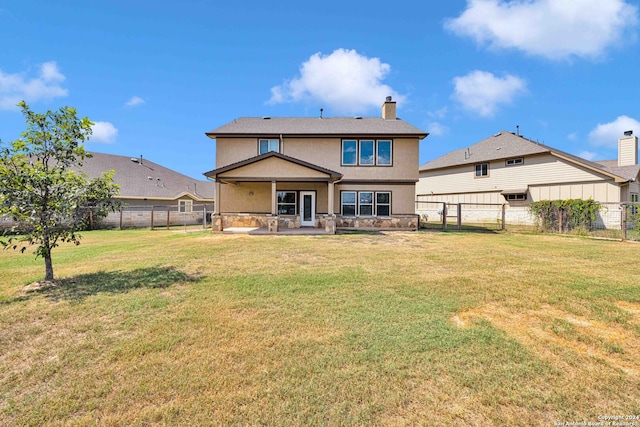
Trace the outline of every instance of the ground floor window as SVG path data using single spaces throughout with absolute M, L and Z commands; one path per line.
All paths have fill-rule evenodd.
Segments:
M 391 216 L 391 192 L 353 191 L 341 191 L 341 214 L 344 216 Z
M 505 198 L 509 201 L 523 201 L 527 199 L 526 194 L 507 194 Z
M 296 196 L 296 191 L 278 191 L 277 194 L 277 199 L 278 205 L 277 207 L 279 215 L 297 215 Z
M 193 201 L 191 200 L 179 200 L 179 206 L 178 204 L 179 212 L 182 213 L 191 213 L 193 210 Z
M 377 216 L 390 216 L 391 212 L 390 197 L 390 192 L 377 192 L 376 195 L 376 210 Z

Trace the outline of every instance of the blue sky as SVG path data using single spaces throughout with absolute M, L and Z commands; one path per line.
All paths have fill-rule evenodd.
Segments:
M 640 45 L 638 39 L 639 3 L 627 0 L 538 0 L 516 1 L 481 0 L 434 2 L 322 1 L 237 2 L 179 1 L 0 1 L 0 139 L 6 142 L 16 139 L 24 128 L 24 119 L 14 104 L 23 99 L 37 112 L 69 105 L 96 123 L 93 137 L 87 144 L 87 150 L 145 158 L 201 180 L 202 173 L 215 168 L 215 144 L 204 133 L 242 116 L 317 116 L 321 107 L 325 116 L 378 116 L 384 97 L 391 94 L 398 103 L 398 116 L 431 134 L 420 145 L 420 164 L 454 149 L 467 147 L 501 130 L 515 131 L 517 125 L 524 136 L 592 160 L 616 158 L 617 139 L 626 129 L 640 135 Z

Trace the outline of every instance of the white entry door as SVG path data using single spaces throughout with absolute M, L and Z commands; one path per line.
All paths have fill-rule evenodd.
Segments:
M 315 226 L 315 192 L 307 191 L 300 191 L 300 226 Z

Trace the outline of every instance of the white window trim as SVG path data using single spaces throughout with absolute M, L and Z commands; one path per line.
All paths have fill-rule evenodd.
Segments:
M 193 211 L 193 200 L 187 199 L 180 199 L 178 202 L 178 211 L 181 213 L 192 213 Z
M 258 141 L 258 155 L 267 154 L 265 153 L 271 152 L 275 152 L 280 153 L 282 149 L 280 140 L 275 138 L 259 138 Z M 263 141 L 267 141 L 267 151 L 263 153 L 261 151 L 261 144 Z M 277 150 L 270 150 L 272 141 L 277 143 Z
M 389 191 L 379 191 L 381 192 L 376 192 L 374 196 L 375 200 L 375 213 L 377 217 L 390 217 L 391 215 L 391 192 Z M 389 202 L 387 203 L 383 203 L 379 204 L 377 198 L 378 194 L 388 194 L 389 196 Z M 379 205 L 386 206 L 388 206 L 389 214 L 387 215 L 380 215 L 378 212 L 378 207 Z
M 484 178 L 489 177 L 490 171 L 489 163 L 487 162 L 482 162 L 484 163 L 479 163 L 474 165 L 474 177 L 477 178 Z M 486 174 L 482 175 L 482 165 L 486 165 Z M 480 165 L 480 171 L 481 175 L 478 175 L 478 168 Z
M 295 199 L 294 203 L 285 203 L 277 202 L 277 209 L 278 215 L 289 216 L 295 216 L 298 209 L 298 194 L 296 191 L 286 190 L 278 190 L 277 193 L 293 193 L 294 195 L 294 199 Z M 282 206 L 283 205 L 289 206 L 293 205 L 294 207 L 294 214 L 280 214 L 280 206 Z
M 354 207 L 354 213 L 353 217 L 357 217 L 358 211 L 358 192 L 356 191 L 341 191 L 340 196 L 340 211 L 342 216 L 346 216 L 351 217 L 351 215 L 345 215 L 344 212 L 344 206 L 347 205 L 351 206 L 352 204 Z M 354 203 L 345 203 L 344 200 L 344 195 L 351 193 L 355 194 L 355 196 Z
M 341 165 L 344 166 L 356 166 L 358 165 L 359 155 L 359 141 L 356 139 L 343 139 L 341 145 Z M 345 158 L 344 153 L 345 155 L 345 144 L 346 142 L 351 143 L 351 142 L 355 142 L 355 162 L 353 163 L 346 163 L 344 162 Z
M 393 141 L 390 139 L 385 139 L 381 140 L 377 140 L 376 142 L 375 153 L 376 160 L 375 161 L 377 166 L 393 166 Z M 389 163 L 380 163 L 379 160 L 379 146 L 380 142 L 389 142 L 390 154 Z
M 393 167 L 393 139 L 342 139 L 341 146 L 341 166 L 352 166 L 373 167 L 377 166 L 384 167 Z M 373 141 L 373 163 L 361 163 L 361 142 L 370 142 Z M 356 150 L 355 163 L 344 163 L 344 156 L 345 142 L 356 142 Z M 388 142 L 390 146 L 390 163 L 379 163 L 379 142 Z
M 353 217 L 372 218 L 379 217 L 388 218 L 392 216 L 392 191 L 380 191 L 366 190 L 360 191 L 346 190 L 340 192 L 340 211 L 342 216 Z M 364 214 L 366 215 L 361 214 L 360 193 L 372 193 L 372 215 Z M 355 215 L 345 215 L 343 209 L 345 204 L 342 196 L 346 193 L 351 193 L 355 194 L 355 203 L 347 203 L 346 205 L 354 206 Z M 389 203 L 383 203 L 382 206 L 388 206 L 389 214 L 387 215 L 378 215 L 378 208 L 377 195 L 383 193 L 389 195 Z M 365 205 L 369 207 L 369 204 Z
M 521 157 L 517 157 L 519 158 L 512 158 L 505 160 L 505 166 L 514 166 L 521 165 L 524 163 L 524 159 Z

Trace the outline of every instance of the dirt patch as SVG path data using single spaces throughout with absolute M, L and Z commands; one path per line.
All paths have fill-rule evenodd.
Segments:
M 640 339 L 633 330 L 633 324 L 638 325 L 640 314 L 640 303 L 617 302 L 616 306 L 630 314 L 626 324 L 608 323 L 576 315 L 549 305 L 542 305 L 538 309 L 520 310 L 491 303 L 481 307 L 459 312 L 450 319 L 459 328 L 471 327 L 479 320 L 484 320 L 505 332 L 523 345 L 564 369 L 566 364 L 554 349 L 568 349 L 576 353 L 590 363 L 604 363 L 635 377 L 640 377 Z
M 61 282 L 56 280 L 48 281 L 44 280 L 42 281 L 38 281 L 27 285 L 23 287 L 23 292 L 27 293 L 36 291 L 50 288 L 54 288 L 60 286 Z

